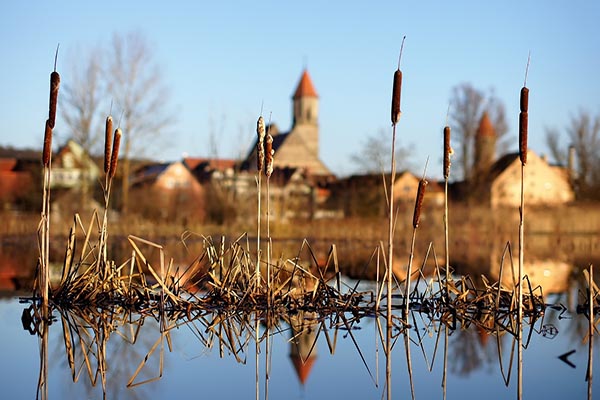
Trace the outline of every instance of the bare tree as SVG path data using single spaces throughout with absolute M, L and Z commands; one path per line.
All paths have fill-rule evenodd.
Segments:
M 450 117 L 453 130 L 453 135 L 454 147 L 457 151 L 458 163 L 464 180 L 471 178 L 473 168 L 474 152 L 474 143 L 477 130 L 483 113 L 487 111 L 495 130 L 497 138 L 497 142 L 502 147 L 501 141 L 502 137 L 507 133 L 508 129 L 504 104 L 496 97 L 492 90 L 487 94 L 482 91 L 475 88 L 470 83 L 463 83 L 453 88 L 450 103 Z
M 121 125 L 123 129 L 122 166 L 122 210 L 126 210 L 128 205 L 129 180 L 131 160 L 132 155 L 141 156 L 153 141 L 163 134 L 168 127 L 173 121 L 173 116 L 167 107 L 168 99 L 168 92 L 161 79 L 162 75 L 158 65 L 154 62 L 152 50 L 143 35 L 138 32 L 132 32 L 124 35 L 114 34 L 109 48 L 107 52 L 107 67 L 105 71 L 105 76 L 109 93 L 114 99 L 116 105 L 121 107 L 123 111 Z
M 102 103 L 103 89 L 101 70 L 101 50 L 93 47 L 89 52 L 82 52 L 80 48 L 76 52 L 78 56 L 72 60 L 69 74 L 65 74 L 63 96 L 59 97 L 62 115 L 68 129 L 68 136 L 82 146 L 89 154 L 93 153 L 102 136 L 102 132 L 99 123 L 101 119 L 99 109 Z M 83 63 L 78 62 L 83 59 Z
M 588 112 L 584 110 L 580 110 L 577 114 L 571 117 L 569 125 L 565 129 L 568 145 L 563 145 L 561 139 L 561 133 L 555 128 L 550 128 L 546 129 L 546 143 L 555 161 L 564 165 L 569 156 L 569 147 L 574 148 L 575 162 L 573 166 L 576 171 L 571 171 L 577 198 L 582 199 L 600 199 L 600 115 L 593 116 Z
M 365 137 L 360 146 L 359 152 L 352 154 L 351 157 L 352 162 L 361 173 L 376 173 L 389 172 L 391 164 L 391 147 L 392 137 L 390 133 L 383 129 L 379 129 L 376 133 Z M 396 170 L 403 170 L 410 167 L 410 157 L 411 151 L 410 147 L 404 147 L 396 144 Z
M 140 157 L 145 155 L 148 148 L 157 148 L 156 142 L 173 120 L 172 113 L 168 106 L 168 91 L 163 84 L 161 72 L 153 57 L 153 52 L 142 34 L 138 32 L 124 34 L 114 34 L 110 46 L 93 48 L 88 55 L 73 61 L 72 71 L 69 77 L 65 79 L 65 95 L 63 99 L 63 115 L 69 129 L 69 135 L 90 153 L 94 152 L 96 145 L 101 143 L 104 133 L 102 124 L 107 115 L 110 102 L 114 103 L 113 112 L 123 131 L 122 147 L 120 152 L 122 160 L 120 174 L 122 178 L 121 209 L 126 210 L 128 201 L 130 166 L 132 156 Z

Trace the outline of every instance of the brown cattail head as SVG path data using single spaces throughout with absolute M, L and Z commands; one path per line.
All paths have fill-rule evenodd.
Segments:
M 444 147 L 443 170 L 444 179 L 447 180 L 450 174 L 450 168 L 451 164 L 450 157 L 452 154 L 452 149 L 450 144 L 451 134 L 451 130 L 449 126 L 445 126 L 443 131 L 444 135 Z
M 528 104 L 529 90 L 528 88 L 524 86 L 521 90 L 520 95 L 520 111 L 523 112 L 528 112 Z
M 527 162 L 527 147 L 528 125 L 528 112 L 520 112 L 519 117 L 519 155 L 522 165 L 525 165 Z
M 391 116 L 392 125 L 396 125 L 400 118 L 401 113 L 400 108 L 401 91 L 402 81 L 402 73 L 399 68 L 394 72 L 393 89 L 392 97 Z
M 257 143 L 257 168 L 258 174 L 261 174 L 264 166 L 264 160 L 265 156 L 264 149 L 265 127 L 264 120 L 262 116 L 260 116 L 257 121 L 257 134 L 258 138 Z
M 50 127 L 54 129 L 55 123 L 58 94 L 60 82 L 60 76 L 58 72 L 54 71 L 51 73 L 50 90 L 49 111 L 49 115 Z
M 274 155 L 273 144 L 273 138 L 271 134 L 267 134 L 265 142 L 265 159 L 266 165 L 265 174 L 269 179 L 273 172 Z
M 115 176 L 118 162 L 119 150 L 122 133 L 121 129 L 117 128 L 114 133 L 114 136 L 112 150 L 110 166 L 109 171 L 109 177 L 112 178 Z
M 257 134 L 259 141 L 263 141 L 265 137 L 266 133 L 264 120 L 262 116 L 260 116 L 257 121 Z
M 108 174 L 110 167 L 112 147 L 112 143 L 113 121 L 110 115 L 106 118 L 105 133 L 105 141 L 104 164 L 104 170 L 106 174 Z
M 413 218 L 413 228 L 417 228 L 420 221 L 420 217 L 423 201 L 425 193 L 425 189 L 428 183 L 427 179 L 421 179 L 419 183 L 415 204 Z
M 52 140 L 52 129 L 49 118 L 46 122 L 45 126 L 44 143 L 42 159 L 44 168 L 50 165 L 51 154 Z

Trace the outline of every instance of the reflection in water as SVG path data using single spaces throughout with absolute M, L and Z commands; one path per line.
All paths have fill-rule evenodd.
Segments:
M 316 320 L 316 314 L 312 312 L 306 312 L 302 311 L 297 314 L 289 316 L 289 322 L 291 335 L 290 340 L 290 358 L 300 382 L 303 386 L 305 384 L 317 357 L 317 343 L 318 335 Z
M 173 329 L 185 327 L 190 328 L 201 345 L 209 351 L 216 352 L 222 357 L 231 357 L 244 364 L 253 351 L 254 326 L 253 317 L 244 312 L 193 310 L 161 322 L 156 311 L 136 316 L 121 309 L 99 312 L 93 309 L 77 309 L 63 310 L 55 309 L 53 315 L 55 322 L 39 333 L 41 340 L 41 362 L 48 357 L 47 331 L 54 329 L 62 330 L 63 341 L 50 344 L 51 353 L 62 354 L 63 363 L 68 365 L 74 381 L 84 386 L 86 397 L 97 397 L 97 385 L 107 397 L 117 398 L 120 392 L 127 398 L 153 398 L 150 387 L 143 383 L 154 381 L 169 373 L 164 364 L 165 352 L 171 351 L 171 333 Z M 457 375 L 466 375 L 482 369 L 502 368 L 498 364 L 498 346 L 502 346 L 502 354 L 506 357 L 514 343 L 514 334 L 503 324 L 491 324 L 502 315 L 491 313 L 487 319 L 472 313 L 456 313 L 457 324 L 450 323 L 446 325 L 439 320 L 428 320 L 432 313 L 431 304 L 416 302 L 413 311 L 413 336 L 418 332 L 424 332 L 412 346 L 423 347 L 428 339 L 434 340 L 440 326 L 450 327 L 449 369 Z M 341 328 L 347 337 L 365 324 L 348 312 L 343 314 L 351 329 L 346 329 L 341 314 L 324 315 L 313 311 L 302 311 L 286 315 L 270 324 L 271 331 L 288 336 L 289 358 L 301 383 L 306 384 L 317 359 L 317 342 L 329 334 L 331 347 L 335 347 L 335 340 L 330 340 Z M 47 371 L 42 363 L 40 386 L 40 398 L 47 398 Z M 533 335 L 546 335 L 550 330 L 540 328 L 548 322 L 539 318 Z M 267 325 L 262 325 L 259 337 L 264 351 Z M 549 313 L 544 319 L 557 321 L 559 313 L 548 307 Z M 510 368 L 513 362 L 503 359 L 505 372 L 510 383 Z M 40 323 L 32 305 L 31 324 Z M 119 385 L 136 389 L 122 392 Z
M 183 327 L 190 329 L 203 347 L 244 364 L 252 353 L 264 354 L 264 361 L 257 365 L 256 397 L 259 397 L 259 375 L 265 382 L 264 397 L 268 399 L 273 336 L 288 331 L 290 360 L 302 385 L 306 384 L 317 359 L 317 342 L 325 339 L 333 355 L 338 331 L 351 340 L 368 375 L 377 384 L 380 371 L 371 367 L 355 334 L 369 320 L 376 320 L 378 343 L 386 342 L 380 325 L 387 317 L 384 287 L 378 283 L 370 290 L 359 290 L 360 283 L 342 280 L 334 247 L 323 264 L 319 264 L 309 248 L 295 259 L 279 260 L 270 267 L 271 276 L 260 276 L 261 286 L 256 287 L 255 269 L 243 238 L 229 246 L 207 242 L 203 253 L 185 268 L 177 268 L 165 260 L 163 248 L 149 242 L 130 238 L 134 251 L 131 259 L 119 265 L 83 256 L 80 263 L 66 264 L 59 282 L 52 287 L 49 318 L 39 313 L 39 299 L 31 298 L 32 305 L 23 316 L 23 326 L 40 337 L 40 374 L 38 397 L 47 398 L 48 362 L 48 331 L 60 323 L 62 330 L 62 351 L 73 381 L 85 381 L 90 395 L 94 386 L 99 386 L 104 396 L 119 391 L 112 386 L 124 383 L 129 388 L 140 388 L 163 377 L 165 352 L 172 350 L 172 331 Z M 439 339 L 441 333 L 449 332 L 451 343 L 447 349 L 450 370 L 466 376 L 496 360 L 508 387 L 514 362 L 517 304 L 514 286 L 488 282 L 477 284 L 467 276 L 445 278 L 444 270 L 436 267 L 426 274 L 421 270 L 414 273 L 410 294 L 410 312 L 407 321 L 403 312 L 407 302 L 396 285 L 391 303 L 394 338 L 392 352 L 402 352 L 414 347 L 424 356 L 426 364 L 435 359 L 436 344 L 433 357 L 426 350 L 427 337 Z M 525 330 L 523 346 L 527 347 L 533 334 L 546 334 L 552 330 L 544 322 L 546 314 L 557 313 L 562 303 L 546 305 L 540 289 L 526 278 L 523 308 Z M 596 288 L 581 307 L 582 313 L 591 306 L 593 311 L 587 315 L 596 314 Z M 158 265 L 146 257 L 143 245 L 158 251 Z M 143 391 L 135 390 L 128 397 L 145 397 Z M 407 360 L 406 370 L 412 377 L 412 363 Z M 393 383 L 390 376 L 381 389 Z

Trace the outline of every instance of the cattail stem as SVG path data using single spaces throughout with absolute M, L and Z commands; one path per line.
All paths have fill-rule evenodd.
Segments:
M 444 135 L 444 149 L 443 154 L 444 164 L 443 168 L 444 182 L 444 233 L 445 255 L 445 292 L 446 302 L 448 305 L 450 300 L 449 291 L 450 270 L 449 255 L 449 232 L 448 183 L 450 172 L 450 168 L 451 164 L 450 159 L 452 152 L 450 144 L 451 134 L 450 126 L 445 126 L 443 131 Z M 442 385 L 443 391 L 443 399 L 446 399 L 447 378 L 448 340 L 448 327 L 446 324 L 444 331 L 444 353 Z
M 400 104 L 401 97 L 402 75 L 400 68 L 400 63 L 405 39 L 405 35 L 402 41 L 399 57 L 397 69 L 394 73 L 392 94 L 391 109 L 392 134 L 390 184 L 388 204 L 389 208 L 388 213 L 388 267 L 386 277 L 387 286 L 386 329 L 386 374 L 387 396 L 388 400 L 392 400 L 391 377 L 391 367 L 392 363 L 391 359 L 392 339 L 392 290 L 393 268 L 393 244 L 394 222 L 394 188 L 396 169 L 395 149 L 396 135 L 396 127 L 401 115 Z
M 386 336 L 386 374 L 387 396 L 388 400 L 392 400 L 391 381 L 391 373 L 392 325 L 392 290 L 393 268 L 393 243 L 394 221 L 394 190 L 396 162 L 395 157 L 396 125 L 394 122 L 392 137 L 392 153 L 389 196 L 388 224 L 388 267 L 385 281 L 387 284 L 387 301 Z
M 593 278 L 593 264 L 589 264 L 588 289 L 588 327 L 588 362 L 586 374 L 586 380 L 588 383 L 588 399 L 593 399 L 592 393 L 593 367 L 593 356 L 595 321 L 595 311 L 594 313 L 595 299 L 597 294 L 595 290 L 595 284 Z
M 522 346 L 523 324 L 523 286 L 524 252 L 524 219 L 525 221 L 524 206 L 525 166 L 527 162 L 527 145 L 529 89 L 525 86 L 521 90 L 520 97 L 519 134 L 519 153 L 521 164 L 521 188 L 520 199 L 519 246 L 519 265 L 518 269 L 519 281 L 517 286 L 518 294 L 517 326 L 518 358 L 518 374 L 517 395 L 520 400 L 522 397 L 522 381 L 523 351 Z M 528 57 L 525 78 L 525 85 L 526 85 L 527 73 L 530 61 L 530 57 Z
M 264 149 L 265 127 L 263 116 L 260 115 L 257 121 L 257 163 L 257 241 L 257 261 L 255 270 L 256 280 L 256 289 L 258 290 L 260 286 L 260 278 L 261 250 L 260 246 L 261 232 L 261 220 L 262 216 L 261 209 L 262 185 L 262 172 L 264 168 Z M 262 105 L 261 107 L 261 112 L 262 114 Z

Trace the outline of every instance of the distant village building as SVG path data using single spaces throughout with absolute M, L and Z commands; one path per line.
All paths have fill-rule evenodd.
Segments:
M 496 144 L 496 133 L 487 113 L 484 112 L 480 121 L 475 140 L 474 165 L 474 173 L 469 183 L 462 183 L 462 195 L 472 190 L 479 200 L 483 200 L 493 208 L 500 207 L 516 207 L 520 206 L 521 180 L 521 164 L 518 153 L 509 153 L 495 160 Z M 569 175 L 566 168 L 549 165 L 546 161 L 529 149 L 528 160 L 525 170 L 524 193 L 526 205 L 542 205 L 555 206 L 565 204 L 574 201 L 574 193 Z
M 369 217 L 385 217 L 388 212 L 385 185 L 389 185 L 390 173 L 376 174 L 354 175 L 340 179 L 332 186 L 332 193 L 329 203 L 333 208 L 337 208 L 342 211 L 344 216 Z M 409 171 L 398 171 L 394 183 L 394 200 L 396 204 L 402 211 L 413 210 L 419 183 L 421 177 L 415 175 Z M 442 206 L 444 201 L 443 188 L 436 182 L 429 180 L 424 201 L 424 205 L 435 207 Z
M 71 139 L 53 155 L 50 173 L 50 187 L 53 192 L 51 210 L 54 217 L 65 220 L 71 218 L 75 213 L 87 211 L 98 210 L 102 207 L 95 199 L 94 193 L 99 190 L 101 169 L 91 156 L 79 144 Z M 99 194 L 96 198 L 102 198 Z
M 32 176 L 31 172 L 27 170 L 23 170 L 19 168 L 19 160 L 16 158 L 10 157 L 12 158 L 0 158 L 0 210 L 12 208 L 20 199 L 27 195 L 28 192 L 32 190 Z
M 312 176 L 328 178 L 334 176 L 331 172 L 319 158 L 319 136 L 318 113 L 319 99 L 309 74 L 307 70 L 304 70 L 299 83 L 292 97 L 293 111 L 292 129 L 288 132 L 280 132 L 274 123 L 268 127 L 270 133 L 273 137 L 273 148 L 275 152 L 275 165 L 280 168 L 304 168 L 308 174 Z M 255 141 L 244 164 L 248 171 L 256 171 L 256 141 Z
M 525 171 L 524 192 L 524 202 L 529 205 L 542 205 L 553 206 L 562 205 L 574 201 L 574 193 L 569 181 L 567 168 L 553 166 L 529 149 Z M 491 207 L 507 206 L 518 207 L 520 203 L 521 185 L 521 164 L 518 153 L 511 153 L 503 156 L 493 165 L 490 174 L 490 183 L 489 188 Z
M 100 168 L 83 148 L 73 140 L 69 140 L 64 146 L 60 148 L 53 158 L 50 179 L 50 188 L 77 188 L 85 190 L 97 184 L 100 176 Z
M 131 185 L 131 199 L 137 210 L 148 217 L 170 220 L 174 222 L 186 222 L 193 219 L 201 223 L 205 217 L 204 200 L 204 189 L 199 182 L 182 162 L 150 164 L 139 168 L 134 174 Z

